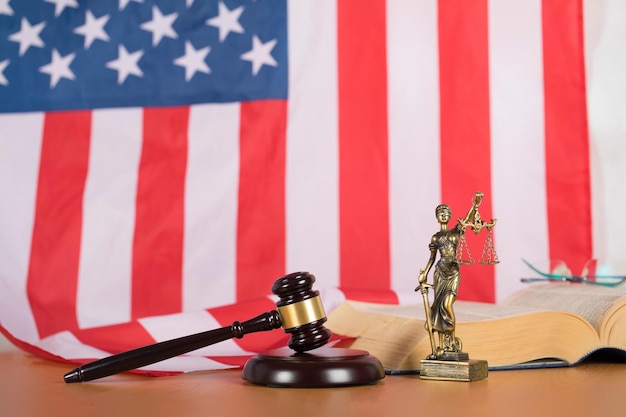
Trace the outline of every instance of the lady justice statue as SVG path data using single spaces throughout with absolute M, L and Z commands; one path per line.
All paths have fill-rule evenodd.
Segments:
M 477 234 L 485 227 L 490 233 L 497 220 L 492 219 L 490 223 L 481 220 L 478 207 L 482 201 L 483 193 L 477 192 L 474 196 L 471 207 L 464 218 L 458 220 L 456 226 L 450 229 L 448 225 L 451 218 L 451 211 L 449 206 L 442 204 L 436 207 L 435 213 L 441 230 L 434 234 L 429 245 L 430 257 L 424 269 L 419 271 L 417 291 L 422 293 L 426 315 L 426 328 L 429 334 L 432 352 L 421 364 L 421 377 L 428 379 L 445 379 L 470 381 L 487 377 L 487 361 L 469 360 L 469 355 L 462 351 L 462 341 L 454 335 L 456 322 L 453 306 L 457 296 L 460 280 L 460 251 L 466 243 L 464 237 L 465 229 L 469 227 Z M 485 249 L 480 263 L 497 263 L 498 261 L 493 250 L 493 243 L 489 234 L 486 244 L 490 257 L 485 259 Z M 434 289 L 434 299 L 431 307 L 428 300 L 428 288 Z M 433 285 L 427 284 L 427 277 L 434 264 Z M 435 331 L 438 335 L 438 345 L 435 341 Z M 440 260 L 435 264 L 438 251 Z

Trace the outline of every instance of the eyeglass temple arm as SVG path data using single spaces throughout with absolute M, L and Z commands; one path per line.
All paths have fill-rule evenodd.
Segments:
M 553 278 L 564 279 L 568 279 L 571 277 L 562 275 L 556 275 L 543 272 L 539 270 L 522 257 L 522 261 L 532 270 L 540 275 L 545 277 L 555 279 Z
M 589 283 L 612 287 L 620 285 L 626 280 L 626 276 L 619 275 L 601 276 L 589 276 L 585 277 L 579 276 L 571 276 L 548 274 L 543 272 L 539 270 L 522 257 L 522 261 L 531 269 L 535 272 L 549 280 L 562 280 L 572 282 L 589 282 Z M 594 282 L 593 280 L 589 280 L 589 278 L 608 278 L 617 279 L 619 280 L 613 283 L 603 282 Z M 541 278 L 520 278 L 521 282 L 535 282 L 545 280 Z

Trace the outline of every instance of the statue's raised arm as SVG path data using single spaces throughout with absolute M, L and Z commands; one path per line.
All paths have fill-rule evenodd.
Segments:
M 482 220 L 478 209 L 482 201 L 484 194 L 481 192 L 476 192 L 473 199 L 472 205 L 466 215 L 463 219 L 458 219 L 458 223 L 457 227 L 464 229 L 470 227 L 475 234 L 478 234 L 483 228 L 487 228 L 489 231 L 496 223 L 498 219 L 493 219 L 489 222 Z

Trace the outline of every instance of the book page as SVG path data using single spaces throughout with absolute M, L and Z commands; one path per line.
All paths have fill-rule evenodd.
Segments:
M 477 358 L 488 359 L 491 366 L 507 366 L 541 358 L 557 358 L 573 363 L 598 346 L 599 337 L 590 323 L 580 316 L 566 312 L 555 312 L 515 305 L 499 305 L 458 300 L 454 305 L 457 322 L 457 334 L 463 341 L 464 350 Z M 328 315 L 328 328 L 335 333 L 355 339 L 350 347 L 368 351 L 380 359 L 385 367 L 391 369 L 418 369 L 421 361 L 431 352 L 431 346 L 425 324 L 424 303 L 392 305 L 345 301 Z
M 542 309 L 513 305 L 496 305 L 487 303 L 464 301 L 456 301 L 453 308 L 456 316 L 457 322 L 473 322 L 498 319 L 506 317 L 528 314 L 528 313 L 542 310 Z M 378 304 L 352 301 L 347 302 L 354 308 L 360 311 L 389 315 L 390 316 L 414 319 L 425 320 L 425 312 L 423 302 L 399 305 Z
M 626 286 L 610 287 L 588 284 L 556 283 L 534 284 L 512 295 L 504 301 L 501 305 L 535 308 L 545 310 L 554 310 L 570 312 L 580 315 L 590 322 L 599 333 L 604 316 L 611 307 L 626 295 Z
M 381 305 L 355 302 L 345 302 L 332 311 L 328 316 L 327 326 L 333 333 L 355 338 L 354 342 L 350 347 L 356 349 L 363 349 L 373 354 L 380 359 L 385 366 L 392 369 L 398 369 L 415 347 L 419 345 L 421 341 L 425 339 L 427 344 L 428 336 L 423 321 L 406 319 L 407 318 L 385 313 L 369 311 L 356 307 L 366 308 L 370 306 L 375 308 Z

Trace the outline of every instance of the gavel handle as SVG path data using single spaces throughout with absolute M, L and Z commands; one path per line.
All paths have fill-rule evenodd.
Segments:
M 165 341 L 124 352 L 97 360 L 83 365 L 65 374 L 64 379 L 66 383 L 83 382 L 100 378 L 135 369 L 158 362 L 226 340 L 233 338 L 242 338 L 245 334 L 281 328 L 281 322 L 277 311 L 270 311 L 242 323 L 236 321 L 230 326 Z

